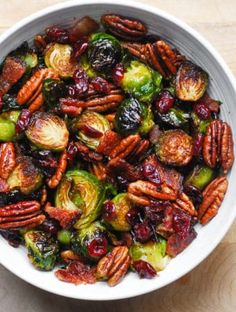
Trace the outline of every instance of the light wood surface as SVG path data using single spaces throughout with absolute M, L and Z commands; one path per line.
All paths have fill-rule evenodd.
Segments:
M 136 298 L 113 302 L 88 302 L 68 299 L 50 294 L 29 285 L 13 275 L 0 265 L 0 312 L 50 312 L 82 311 L 87 312 L 100 311 L 139 312 L 143 311 L 168 312 L 236 312 L 236 222 L 223 240 L 212 254 L 202 263 L 190 273 L 174 283 L 155 292 Z M 145 3 L 151 4 L 168 12 L 188 23 L 207 38 L 221 54 L 236 76 L 236 0 L 141 0 Z M 17 21 L 30 14 L 49 5 L 64 1 L 52 0 L 0 0 L 0 33 L 7 29 Z

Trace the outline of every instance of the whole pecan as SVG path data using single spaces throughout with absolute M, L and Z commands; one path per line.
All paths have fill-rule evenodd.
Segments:
M 55 173 L 47 182 L 48 186 L 52 189 L 56 187 L 57 187 L 58 183 L 59 184 L 62 177 L 62 176 L 66 170 L 67 164 L 67 152 L 65 149 L 64 151 L 61 155 L 58 162 L 57 168 Z
M 16 164 L 16 158 L 14 144 L 11 142 L 7 143 L 4 143 L 0 145 L 0 178 L 7 180 L 9 176 L 13 170 Z
M 42 223 L 45 219 L 45 217 L 40 211 L 40 204 L 36 201 L 24 201 L 9 205 L 0 208 L 0 229 L 6 229 L 25 228 L 29 229 L 37 226 Z
M 222 176 L 215 179 L 207 186 L 203 192 L 203 200 L 199 208 L 198 213 L 198 217 L 200 221 L 201 224 L 205 224 L 211 220 L 217 213 L 220 207 L 225 195 L 228 186 L 228 182 L 226 177 Z
M 101 17 L 101 21 L 105 28 L 111 33 L 121 38 L 129 40 L 136 40 L 140 39 L 145 36 L 147 32 L 147 28 L 141 21 L 134 19 L 112 14 L 108 14 Z
M 97 265 L 97 278 L 102 279 L 107 279 L 108 281 L 109 286 L 114 286 L 118 284 L 120 282 L 127 272 L 129 267 L 130 263 L 129 249 L 125 246 L 117 246 L 108 254 L 99 261 Z
M 176 200 L 173 204 L 174 209 L 175 208 L 179 208 L 187 212 L 192 216 L 197 216 L 198 213 L 197 212 L 192 202 L 188 196 L 183 192 L 181 193 L 180 193 Z
M 203 143 L 203 154 L 204 160 L 209 167 L 214 168 L 219 164 L 220 164 L 222 168 L 224 173 L 227 173 L 231 167 L 234 161 L 233 138 L 231 129 L 229 125 L 221 120 L 215 120 L 210 123 L 207 129 L 206 135 L 205 135 Z

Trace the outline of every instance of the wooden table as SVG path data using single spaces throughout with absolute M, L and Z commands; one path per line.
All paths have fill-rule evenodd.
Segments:
M 48 311 L 52 312 L 81 311 L 87 312 L 100 311 L 139 312 L 143 311 L 174 312 L 231 312 L 236 311 L 236 222 L 223 240 L 212 254 L 201 264 L 190 273 L 171 285 L 152 293 L 136 298 L 114 302 L 88 302 L 68 299 L 50 294 L 29 285 L 13 275 L 0 265 L 0 312 L 37 312 Z M 185 21 L 205 36 L 221 54 L 230 67 L 234 74 L 236 74 L 236 0 L 164 0 L 141 0 L 167 11 Z M 0 33 L 22 18 L 40 9 L 62 1 L 54 0 L 0 0 Z

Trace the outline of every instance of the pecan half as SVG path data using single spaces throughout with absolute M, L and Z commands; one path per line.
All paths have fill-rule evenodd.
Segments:
M 56 79 L 60 79 L 58 74 L 55 70 L 47 68 L 43 68 L 36 71 L 31 77 L 22 87 L 19 91 L 17 95 L 17 101 L 19 105 L 23 105 L 27 103 L 29 106 L 28 110 L 32 113 L 39 109 L 43 103 L 44 101 L 43 95 L 42 92 L 43 80 L 50 78 Z
M 96 176 L 98 180 L 103 181 L 106 179 L 106 169 L 105 165 L 101 162 L 96 162 L 98 163 L 91 163 L 89 166 L 89 170 L 92 174 Z
M 184 192 L 180 193 L 178 197 L 174 203 L 173 202 L 173 207 L 175 208 L 179 208 L 185 211 L 191 215 L 192 216 L 197 216 L 198 213 L 197 212 L 192 202 L 188 196 L 184 193 L 182 193 Z
M 29 229 L 37 226 L 42 223 L 45 219 L 45 216 L 41 213 L 40 212 L 40 204 L 36 201 L 23 201 L 15 204 L 8 205 L 0 208 L 0 229 L 6 229 L 25 228 Z
M 129 267 L 130 263 L 129 249 L 125 246 L 117 246 L 108 254 L 99 261 L 97 265 L 97 277 L 101 279 L 107 279 L 108 281 L 109 286 L 114 286 L 118 284 L 123 278 L 127 272 Z
M 64 151 L 61 155 L 58 162 L 57 168 L 55 173 L 47 182 L 48 186 L 52 189 L 56 187 L 60 183 L 62 176 L 66 170 L 67 164 L 67 152 L 65 149 Z
M 198 213 L 198 217 L 199 219 L 201 224 L 205 224 L 211 220 L 217 213 L 220 207 L 225 195 L 228 186 L 228 182 L 226 177 L 219 177 L 215 179 L 205 188 L 205 189 L 203 193 L 203 200 L 199 208 Z
M 156 70 L 160 72 L 164 77 L 168 77 L 172 75 L 176 74 L 178 68 L 181 64 L 181 62 L 186 58 L 175 49 L 172 49 L 170 45 L 166 42 L 162 40 L 158 40 L 154 43 L 149 43 L 143 44 L 139 43 L 125 42 L 122 43 L 123 47 L 127 49 L 132 55 L 138 58 L 152 67 Z
M 76 254 L 71 250 L 65 250 L 61 252 L 60 255 L 63 261 L 67 263 L 69 263 L 73 261 L 80 261 L 81 259 L 81 257 Z
M 147 28 L 141 21 L 134 19 L 121 16 L 117 15 L 109 14 L 108 15 L 104 15 L 101 17 L 101 21 L 105 28 L 111 33 L 121 38 L 131 40 L 136 40 L 140 39 L 144 36 L 145 36 L 147 32 Z
M 234 154 L 233 145 L 234 145 L 233 141 L 232 132 L 230 127 L 227 123 L 220 120 L 215 120 L 210 123 L 207 129 L 206 135 L 205 135 L 203 143 L 203 154 L 204 160 L 209 167 L 214 168 L 219 164 L 220 164 L 222 168 L 224 173 L 227 173 L 231 167 L 234 161 Z
M 14 144 L 10 142 L 8 143 L 4 143 L 0 145 L 0 178 L 7 180 L 9 176 L 13 170 L 16 164 L 16 158 Z

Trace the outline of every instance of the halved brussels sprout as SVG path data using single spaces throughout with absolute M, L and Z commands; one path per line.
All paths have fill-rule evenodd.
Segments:
M 79 255 L 81 255 L 93 261 L 97 261 L 108 252 L 107 230 L 106 229 L 99 221 L 95 221 L 97 222 L 94 222 L 88 226 L 78 231 L 77 232 L 71 241 L 71 247 L 74 252 Z
M 124 90 L 126 92 L 133 95 L 141 101 L 148 102 L 152 101 L 154 94 L 158 94 L 161 90 L 162 76 L 157 72 L 156 72 L 146 65 L 138 61 L 133 60 L 128 67 L 121 82 L 121 86 Z
M 71 129 L 72 127 L 72 131 L 77 133 L 77 136 L 79 140 L 86 144 L 89 148 L 93 149 L 97 148 L 104 133 L 108 130 L 110 130 L 110 126 L 109 122 L 104 116 L 100 114 L 95 112 L 85 111 L 79 118 L 75 118 L 72 122 Z
M 130 225 L 127 221 L 126 219 L 126 215 L 131 208 L 131 203 L 128 198 L 127 193 L 122 193 L 117 195 L 112 199 L 111 203 L 112 203 L 114 207 L 114 212 L 113 210 L 114 217 L 110 219 L 111 218 L 107 219 L 105 217 L 106 222 L 111 225 L 114 230 L 119 231 L 128 231 L 131 229 Z
M 28 250 L 28 257 L 30 261 L 36 268 L 40 270 L 49 271 L 53 269 L 55 265 L 57 258 L 59 254 L 59 249 L 58 242 L 52 237 L 49 234 L 42 231 L 38 231 L 32 230 L 33 231 L 29 231 L 24 234 L 25 243 Z
M 143 260 L 152 265 L 152 266 L 156 271 L 160 271 L 164 269 L 168 263 L 170 259 L 166 254 L 166 246 L 167 244 L 165 239 L 159 238 L 159 242 L 154 242 L 150 241 L 144 244 L 139 243 L 137 242 L 133 244 L 130 248 L 130 255 L 133 261 Z
M 7 181 L 8 185 L 9 185 L 10 189 L 18 189 L 24 194 L 28 194 L 36 190 L 41 186 L 43 177 L 41 173 L 37 167 L 35 167 L 34 163 L 33 165 L 32 158 L 27 156 L 22 156 L 17 159 L 17 165 L 12 172 L 9 177 Z
M 20 111 L 13 110 L 11 111 L 5 112 L 0 115 L 0 142 L 8 142 L 12 141 L 16 139 L 16 123 L 20 114 Z
M 81 210 L 82 214 L 79 220 L 75 224 L 74 226 L 77 230 L 87 226 L 91 223 L 100 215 L 102 204 L 104 200 L 105 196 L 105 189 L 100 181 L 93 175 L 83 170 L 71 170 L 66 173 L 65 176 L 67 180 L 71 181 L 70 187 L 65 189 L 66 180 L 63 179 L 57 190 L 56 194 L 55 203 L 56 207 L 68 208 L 74 210 Z
M 37 112 L 32 115 L 28 128 L 25 132 L 28 139 L 37 147 L 41 149 L 51 150 L 55 151 L 59 151 L 64 150 L 67 145 L 69 137 L 69 133 L 65 123 L 62 119 L 55 115 L 50 113 L 42 112 Z
M 150 106 L 145 105 L 134 98 L 126 99 L 122 102 L 117 110 L 115 118 L 115 127 L 118 133 L 126 135 L 138 132 L 142 134 L 148 133 L 154 125 L 153 116 Z
M 198 100 L 202 97 L 208 86 L 208 75 L 203 69 L 189 61 L 186 61 L 182 63 L 182 64 L 179 68 L 176 77 L 176 81 L 175 85 L 176 91 L 176 95 L 180 100 L 185 101 L 196 101 Z
M 89 44 L 88 53 L 88 59 L 91 66 L 94 70 L 101 72 L 109 72 L 115 65 L 121 61 L 122 57 L 122 49 L 120 43 L 116 38 L 111 35 L 105 33 L 99 32 L 101 33 L 95 33 L 91 36 L 91 40 Z
M 199 165 L 196 165 L 191 172 L 187 177 L 184 183 L 185 186 L 189 186 L 190 185 L 195 187 L 200 190 L 204 189 L 214 178 L 215 177 L 215 173 L 213 169 L 207 166 L 203 165 L 204 166 Z
M 45 101 L 49 108 L 54 108 L 57 106 L 59 99 L 60 98 L 65 96 L 66 94 L 66 87 L 64 82 L 60 80 L 52 79 L 45 79 L 43 82 L 43 88 L 42 90 Z
M 55 70 L 59 73 L 60 76 L 65 78 L 72 77 L 75 70 L 77 69 L 78 65 L 72 58 L 73 49 L 69 44 L 50 43 L 46 48 L 44 59 L 46 66 Z
M 189 123 L 190 117 L 189 113 L 184 111 L 179 108 L 175 107 L 171 107 L 168 112 L 163 114 L 159 113 L 157 113 L 158 124 L 162 124 L 164 126 L 162 127 L 171 128 L 180 128 L 186 131 L 190 130 L 189 129 Z
M 208 126 L 210 124 L 211 120 L 211 119 L 204 120 L 200 119 L 196 113 L 192 111 L 191 116 L 193 122 L 194 130 L 198 133 L 205 134 Z

